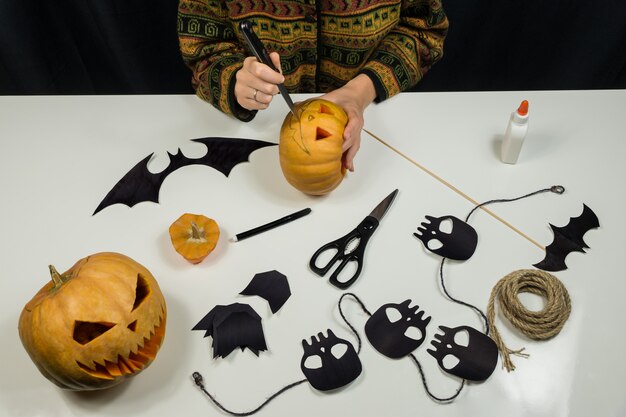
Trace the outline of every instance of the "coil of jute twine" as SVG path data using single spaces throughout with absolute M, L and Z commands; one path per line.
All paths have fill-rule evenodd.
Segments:
M 509 372 L 514 370 L 515 366 L 511 359 L 511 355 L 523 357 L 528 357 L 523 348 L 518 350 L 509 349 L 505 344 L 495 325 L 495 304 L 498 303 L 498 307 L 511 324 L 525 335 L 534 340 L 546 340 L 555 336 L 561 331 L 571 312 L 571 301 L 567 290 L 561 281 L 553 275 L 542 270 L 524 269 L 512 272 L 501 279 L 493 288 L 488 303 L 487 314 L 491 336 L 498 347 L 504 366 Z M 519 293 L 532 293 L 545 299 L 545 305 L 543 309 L 538 311 L 529 310 L 521 303 L 518 297 Z

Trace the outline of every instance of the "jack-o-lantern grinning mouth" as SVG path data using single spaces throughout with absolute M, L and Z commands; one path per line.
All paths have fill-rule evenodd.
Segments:
M 133 374 L 143 370 L 148 364 L 154 360 L 165 335 L 165 318 L 161 317 L 159 324 L 153 330 L 148 338 L 144 338 L 143 345 L 138 345 L 135 352 L 131 352 L 127 359 L 119 355 L 115 363 L 104 359 L 103 364 L 94 361 L 95 369 L 91 368 L 77 360 L 76 363 L 83 371 L 94 377 L 104 379 L 113 379 L 117 377 Z

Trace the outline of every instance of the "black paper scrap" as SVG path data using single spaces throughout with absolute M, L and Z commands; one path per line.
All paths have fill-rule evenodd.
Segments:
M 182 167 L 193 165 L 204 165 L 214 168 L 228 177 L 232 169 L 239 163 L 246 162 L 253 151 L 277 144 L 258 140 L 217 137 L 205 137 L 191 140 L 207 145 L 207 153 L 199 158 L 187 158 L 179 148 L 176 154 L 168 153 L 170 160 L 169 166 L 159 173 L 151 173 L 148 169 L 148 163 L 154 154 L 149 155 L 132 168 L 127 174 L 123 176 L 104 198 L 93 214 L 94 215 L 108 206 L 119 203 L 132 207 L 136 204 L 145 201 L 158 203 L 160 188 L 163 182 L 168 175 Z
M 475 381 L 485 381 L 493 372 L 497 363 L 498 353 L 498 349 L 494 341 L 489 337 L 483 333 L 469 326 L 461 326 L 454 328 L 439 326 L 442 334 L 436 334 L 431 342 L 434 349 L 427 349 L 427 352 L 436 359 L 441 369 L 446 372 L 464 379 Z M 467 347 L 454 341 L 457 334 L 464 331 L 468 334 Z M 444 363 L 444 358 L 450 355 L 454 357 L 459 361 L 456 365 L 447 369 Z
M 411 300 L 407 300 L 400 304 L 389 303 L 382 306 L 368 319 L 365 325 L 365 332 L 369 341 L 375 349 L 387 357 L 395 359 L 404 357 L 419 347 L 423 342 L 426 336 L 426 328 L 431 319 L 431 316 L 424 318 L 424 310 L 419 310 L 419 306 L 409 307 Z M 390 318 L 389 310 L 395 311 L 395 315 Z
M 589 230 L 600 227 L 598 217 L 587 205 L 583 204 L 583 211 L 580 216 L 576 217 L 570 218 L 568 224 L 562 227 L 557 227 L 551 224 L 549 224 L 554 234 L 553 242 L 546 247 L 546 255 L 542 261 L 533 265 L 539 269 L 552 272 L 564 270 L 568 268 L 564 261 L 568 254 L 575 251 L 585 253 L 585 249 L 590 247 L 585 242 L 583 237 Z
M 315 389 L 322 391 L 327 391 L 336 389 L 344 386 L 355 380 L 362 373 L 362 366 L 359 357 L 351 343 L 334 335 L 335 334 L 328 328 L 326 337 L 320 332 L 317 337 L 312 336 L 310 344 L 306 340 L 302 340 L 302 344 L 304 352 L 301 362 L 301 369 L 309 382 Z M 317 356 L 318 361 L 308 360 Z M 316 362 L 313 366 L 309 364 Z
M 437 218 L 432 216 L 426 215 L 426 221 L 421 223 L 421 226 L 417 228 L 418 232 L 413 235 L 421 240 L 427 250 L 446 258 L 457 260 L 467 260 L 472 256 L 477 246 L 478 236 L 474 228 L 467 223 L 453 216 L 445 216 Z M 441 225 L 449 221 L 451 225 L 451 230 L 447 231 L 442 230 Z
M 204 337 L 212 336 L 213 340 L 213 357 L 225 357 L 238 347 L 243 351 L 246 347 L 258 356 L 259 352 L 267 349 L 260 317 L 249 304 L 234 303 L 229 305 L 217 305 L 194 326 L 191 330 L 206 330 Z
M 284 304 L 291 295 L 289 284 L 286 276 L 275 270 L 256 274 L 248 285 L 240 294 L 251 296 L 255 295 L 263 298 L 268 301 L 272 313 L 275 314 Z

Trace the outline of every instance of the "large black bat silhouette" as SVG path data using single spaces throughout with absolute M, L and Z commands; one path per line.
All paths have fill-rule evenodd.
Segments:
M 121 203 L 131 207 L 140 202 L 147 201 L 158 203 L 160 187 L 167 176 L 181 167 L 193 165 L 206 165 L 219 171 L 227 177 L 236 164 L 247 161 L 253 151 L 277 144 L 258 140 L 217 137 L 205 137 L 191 140 L 202 143 L 207 146 L 207 152 L 205 156 L 198 158 L 187 158 L 179 148 L 176 154 L 168 153 L 170 160 L 169 166 L 159 173 L 151 173 L 148 169 L 148 162 L 154 154 L 150 154 L 131 169 L 108 193 L 94 212 L 93 216 L 104 208 L 117 203 Z
M 568 254 L 574 251 L 585 253 L 584 249 L 589 247 L 583 240 L 585 233 L 591 229 L 600 227 L 599 221 L 596 215 L 587 205 L 584 205 L 583 211 L 580 216 L 571 218 L 567 225 L 559 227 L 549 224 L 554 234 L 554 238 L 552 243 L 546 247 L 546 254 L 545 258 L 533 266 L 546 271 L 561 271 L 567 269 L 565 259 Z

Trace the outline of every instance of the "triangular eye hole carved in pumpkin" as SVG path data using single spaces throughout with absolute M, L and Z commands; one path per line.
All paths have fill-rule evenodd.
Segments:
M 135 320 L 126 327 L 133 332 L 136 332 L 137 322 L 137 320 Z
M 105 322 L 90 322 L 80 321 L 76 320 L 74 326 L 73 339 L 80 344 L 84 345 L 88 343 L 101 336 L 112 328 L 116 325 L 115 323 Z
M 317 127 L 316 130 L 316 140 L 320 140 L 332 136 L 332 133 L 329 132 L 323 129 L 324 128 Z
M 135 298 L 132 310 L 133 311 L 138 308 L 147 297 L 150 293 L 150 287 L 147 281 L 141 274 L 137 274 L 137 282 L 135 292 Z
M 334 115 L 333 111 L 327 106 L 323 104 L 321 104 L 320 107 L 320 113 L 325 114 Z

